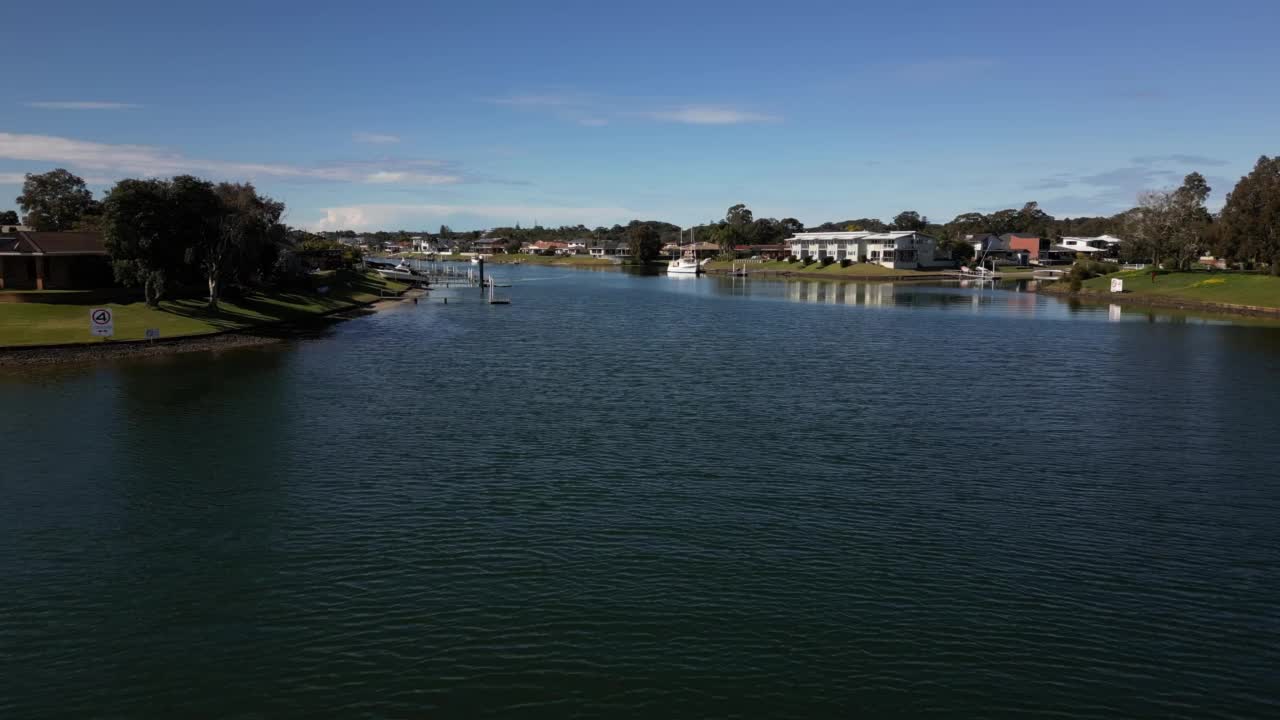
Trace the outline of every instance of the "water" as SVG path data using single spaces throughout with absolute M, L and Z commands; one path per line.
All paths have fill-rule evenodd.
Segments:
M 1260 717 L 1280 714 L 1280 482 L 1279 330 L 1087 306 L 1013 290 L 672 278 L 519 266 L 494 270 L 514 283 L 511 306 L 487 306 L 476 289 L 336 325 L 312 340 L 255 349 L 81 368 L 0 373 L 0 549 L 0 717 L 816 717 L 853 716 Z

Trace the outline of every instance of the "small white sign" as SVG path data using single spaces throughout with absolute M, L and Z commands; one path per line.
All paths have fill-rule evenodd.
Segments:
M 1113 293 L 1120 293 L 1124 292 L 1123 285 L 1124 281 L 1120 278 L 1112 278 L 1110 282 L 1110 291 Z
M 93 336 L 110 337 L 114 335 L 114 324 L 112 311 L 108 308 L 95 308 L 90 310 L 90 331 Z
M 156 328 L 147 328 L 144 332 L 146 340 L 156 340 L 160 338 L 160 330 Z

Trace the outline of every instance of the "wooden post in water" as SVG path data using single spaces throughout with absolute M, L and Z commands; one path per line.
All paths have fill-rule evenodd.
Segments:
M 476 255 L 479 259 L 478 267 L 479 271 L 479 285 L 483 294 L 485 281 L 484 280 L 484 255 Z

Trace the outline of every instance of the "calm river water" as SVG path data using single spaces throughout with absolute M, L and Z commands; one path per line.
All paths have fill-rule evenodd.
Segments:
M 525 266 L 495 270 L 513 282 L 511 306 L 487 306 L 474 289 L 335 325 L 314 338 L 266 348 L 0 375 L 0 717 L 830 717 L 874 716 L 1277 717 L 1280 704 L 1280 329 L 1083 307 L 1015 290 L 650 277 Z

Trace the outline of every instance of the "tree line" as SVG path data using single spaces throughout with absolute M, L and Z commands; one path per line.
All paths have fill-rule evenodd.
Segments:
M 534 241 L 628 242 L 633 257 L 642 261 L 654 259 L 663 245 L 690 238 L 715 243 L 729 252 L 736 246 L 776 244 L 801 231 L 916 230 L 938 238 L 942 250 L 962 260 L 973 252 L 967 238 L 980 234 L 1026 233 L 1056 244 L 1065 236 L 1122 236 L 1121 256 L 1185 268 L 1206 252 L 1244 267 L 1266 266 L 1280 275 L 1280 157 L 1262 156 L 1227 196 L 1223 209 L 1215 215 L 1204 207 L 1211 190 L 1202 174 L 1192 172 L 1179 187 L 1141 193 L 1134 208 L 1111 216 L 1055 218 L 1034 202 L 989 213 L 967 212 L 941 224 L 915 210 L 903 210 L 888 221 L 866 217 L 807 226 L 794 218 L 757 218 L 744 203 L 728 207 L 723 218 L 693 226 L 691 236 L 674 224 L 657 220 L 634 220 L 624 226 L 494 227 L 487 235 L 506 238 L 511 251 Z M 286 230 L 278 226 L 284 205 L 256 193 L 251 184 L 211 183 L 189 176 L 163 180 L 128 180 L 119 182 L 100 202 L 95 200 L 81 179 L 62 169 L 39 175 L 28 175 L 18 202 L 24 212 L 23 223 L 40 230 L 101 229 L 108 239 L 121 281 L 150 282 L 159 294 L 172 279 L 199 267 L 209 283 L 213 305 L 222 282 L 261 277 L 264 254 Z M 483 235 L 480 231 L 456 232 L 442 225 L 437 233 L 412 233 L 466 246 Z M 346 229 L 310 237 L 313 244 L 357 236 Z M 410 231 L 365 233 L 379 240 L 408 239 Z M 0 224 L 16 224 L 16 212 L 0 213 Z
M 208 286 L 208 307 L 216 310 L 224 287 L 269 283 L 282 273 L 282 257 L 289 246 L 288 229 L 280 222 L 285 205 L 259 193 L 251 183 L 213 182 L 185 174 L 168 179 L 127 179 L 119 181 L 99 200 L 95 200 L 83 180 L 62 168 L 43 174 L 27 174 L 18 203 L 24 213 L 23 223 L 39 231 L 93 230 L 102 232 L 116 280 L 127 287 L 142 287 L 147 304 L 156 305 L 173 289 L 201 283 Z

